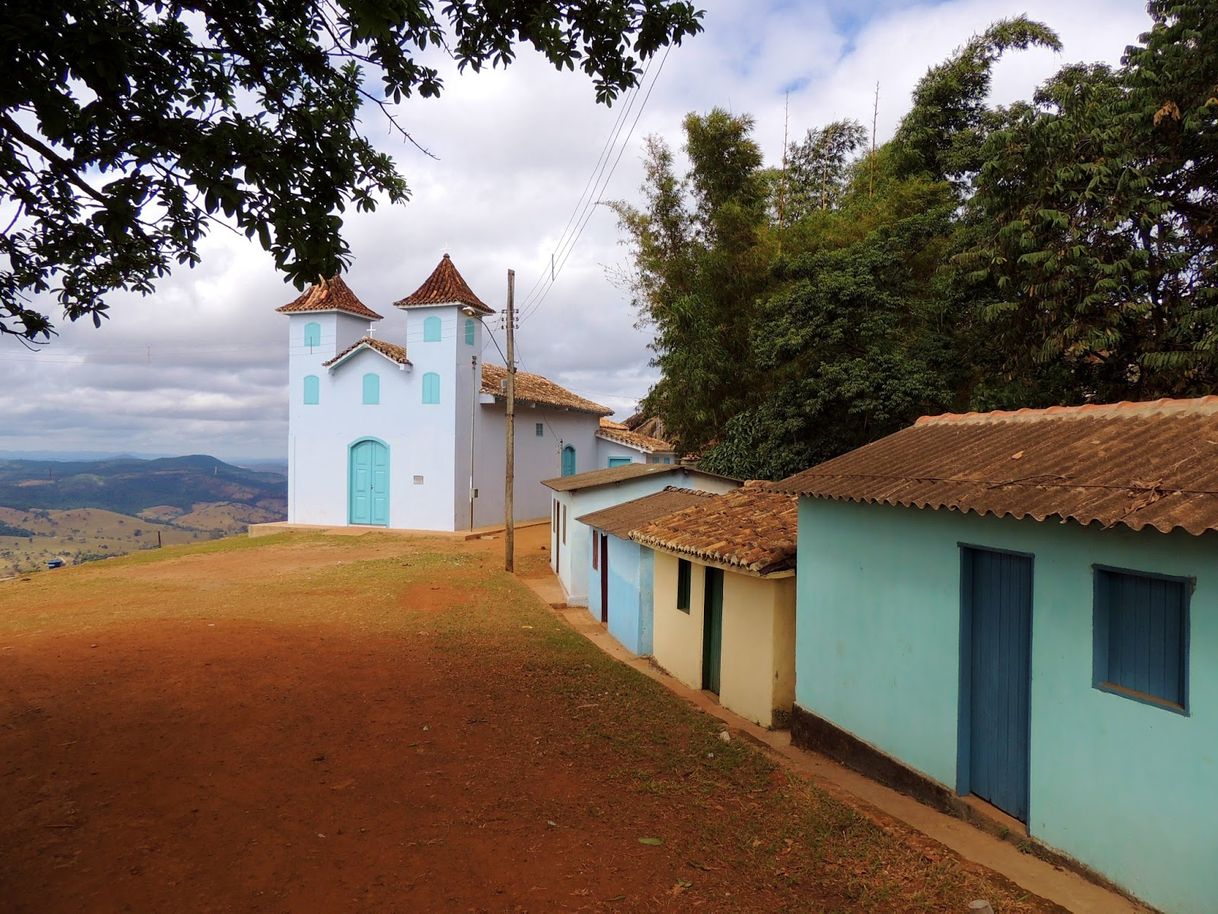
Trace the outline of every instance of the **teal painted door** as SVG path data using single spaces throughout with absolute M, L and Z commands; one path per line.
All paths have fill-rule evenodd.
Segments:
M 350 449 L 349 482 L 349 523 L 387 526 L 389 517 L 389 463 L 387 446 L 378 441 L 366 440 L 358 443 Z
M 564 477 L 576 474 L 576 452 L 573 446 L 567 445 L 562 449 L 561 474 Z
M 702 688 L 717 695 L 720 691 L 722 643 L 723 583 L 723 573 L 721 569 L 706 567 L 705 574 L 703 651 Z
M 968 710 L 968 790 L 1022 821 L 1028 818 L 1030 674 L 1031 670 L 1032 559 L 1028 556 L 970 548 L 963 551 L 963 592 L 968 641 Z

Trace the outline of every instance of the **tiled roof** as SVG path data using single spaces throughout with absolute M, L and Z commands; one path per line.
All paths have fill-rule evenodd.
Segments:
M 579 396 L 542 376 L 516 370 L 515 401 L 603 415 L 611 414 L 613 410 Z M 504 385 L 507 375 L 507 368 L 483 362 L 481 392 L 502 398 L 506 395 Z
M 1218 528 L 1218 396 L 1204 398 L 925 417 L 910 427 L 767 487 L 775 491 L 849 501 L 1041 519 L 1053 517 L 1109 527 L 1120 524 L 1136 530 L 1149 526 L 1165 533 L 1179 526 L 1194 535 Z
M 767 492 L 755 482 L 749 482 L 741 489 L 714 497 L 633 530 L 632 539 L 644 545 L 692 557 L 711 563 L 763 575 L 774 574 L 794 569 L 796 556 L 797 502 L 796 497 Z
M 632 463 L 619 466 L 588 471 L 572 475 L 542 480 L 542 484 L 555 491 L 561 492 L 576 491 L 623 482 L 642 477 L 670 473 L 679 473 L 684 477 L 695 481 L 699 478 L 725 480 L 732 482 L 737 482 L 729 477 L 698 470 L 678 464 L 653 464 Z
M 628 430 L 628 427 L 624 424 L 602 416 L 599 422 L 599 428 L 610 428 L 615 429 Z
M 625 420 L 623 424 L 629 429 L 640 434 L 665 440 L 667 434 L 664 422 L 658 417 L 647 417 L 640 413 L 636 413 Z
M 276 309 L 277 312 L 289 314 L 296 313 L 338 311 L 373 320 L 381 320 L 382 316 L 364 305 L 338 274 L 328 279 L 324 279 L 311 287 L 291 302 Z
M 397 308 L 405 308 L 457 303 L 466 305 L 484 314 L 491 315 L 495 312 L 476 296 L 453 264 L 449 255 L 445 253 L 437 267 L 424 283 L 413 293 L 394 303 Z
M 631 531 L 679 510 L 698 504 L 704 500 L 715 497 L 712 493 L 691 489 L 670 486 L 659 492 L 581 516 L 575 519 L 589 526 L 624 539 L 628 538 Z
M 410 365 L 405 347 L 370 337 L 364 337 L 349 346 L 333 358 L 323 363 L 323 367 L 330 367 L 338 363 L 360 348 L 368 348 L 373 350 L 401 365 Z
M 668 453 L 674 451 L 674 446 L 667 441 L 622 428 L 606 426 L 602 424 L 596 433 L 597 437 L 616 442 L 638 449 L 646 453 Z

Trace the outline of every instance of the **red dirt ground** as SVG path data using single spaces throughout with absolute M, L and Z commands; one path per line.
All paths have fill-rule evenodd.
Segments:
M 886 828 L 796 784 L 747 747 L 717 743 L 715 727 L 648 682 L 602 658 L 496 570 L 498 543 L 404 545 L 388 538 L 353 543 L 313 538 L 200 554 L 167 551 L 164 561 L 114 561 L 0 586 L 0 903 L 7 912 L 248 912 L 858 911 L 963 910 L 970 898 L 986 892 L 1000 912 L 1050 909 L 924 840 Z M 543 529 L 522 538 L 528 568 L 539 564 Z

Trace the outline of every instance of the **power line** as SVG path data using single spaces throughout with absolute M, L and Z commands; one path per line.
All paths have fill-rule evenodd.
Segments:
M 619 137 L 626 118 L 633 106 L 639 90 L 646 77 L 651 65 L 650 59 L 639 84 L 632 88 L 619 111 L 586 182 L 551 253 L 550 264 L 552 269 L 559 252 L 568 238 L 568 232 L 573 224 L 577 224 L 585 206 L 585 197 L 591 187 L 598 183 L 612 149 Z M 546 274 L 544 269 L 538 276 L 523 301 L 522 308 L 527 307 L 543 282 Z
M 559 262 L 553 266 L 549 283 L 543 286 L 542 290 L 525 303 L 520 317 L 521 323 L 534 314 L 556 283 L 557 278 L 569 257 L 600 202 L 598 198 L 606 190 L 631 139 L 665 65 L 671 46 L 665 49 L 664 55 L 636 113 L 629 130 L 621 144 L 610 168 L 602 181 L 598 180 L 594 194 L 589 197 L 581 214 L 577 230 L 569 240 Z

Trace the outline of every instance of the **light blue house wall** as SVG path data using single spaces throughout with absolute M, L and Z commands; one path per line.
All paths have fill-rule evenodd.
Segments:
M 653 649 L 653 594 L 654 554 L 651 549 L 607 533 L 608 577 L 608 630 L 623 646 L 638 656 L 650 656 Z M 602 618 L 599 557 L 597 568 L 592 568 L 590 548 L 588 552 L 589 612 L 598 620 Z
M 1029 807 L 1029 834 L 1089 866 L 1158 907 L 1182 914 L 1213 913 L 1218 895 L 1218 591 L 1218 536 L 1089 526 L 806 499 L 799 504 L 796 704 L 951 788 L 958 789 L 957 747 L 960 688 L 961 544 L 1016 551 L 1033 555 Z M 1093 688 L 1093 564 L 1195 578 L 1190 604 L 1188 711 L 1187 715 Z
M 669 486 L 688 487 L 719 494 L 739 488 L 738 481 L 685 468 L 679 468 L 673 471 L 640 476 L 613 483 L 568 491 L 552 491 L 552 501 L 558 503 L 558 514 L 566 509 L 568 520 L 567 538 L 565 542 L 555 542 L 556 534 L 551 530 L 551 566 L 559 578 L 567 595 L 568 605 L 587 606 L 590 598 L 591 535 L 588 526 L 575 519 L 580 516 L 659 492 Z M 551 503 L 551 516 L 555 513 Z

